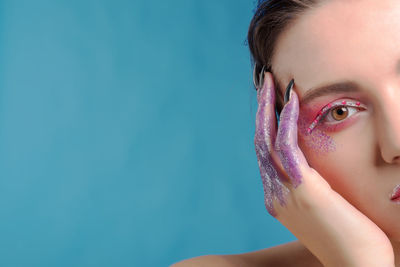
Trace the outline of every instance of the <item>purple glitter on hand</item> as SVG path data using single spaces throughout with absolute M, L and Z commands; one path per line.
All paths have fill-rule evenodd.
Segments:
M 297 122 L 299 110 L 299 106 L 297 94 L 293 91 L 290 100 L 284 107 L 280 116 L 280 122 L 278 132 L 276 130 L 275 105 L 275 87 L 274 89 L 272 74 L 268 72 L 265 74 L 264 85 L 260 93 L 258 91 L 258 101 L 259 105 L 256 117 L 256 130 L 254 140 L 258 163 L 263 184 L 265 205 L 268 211 L 272 216 L 276 217 L 276 212 L 273 207 L 273 199 L 279 200 L 280 205 L 284 206 L 286 202 L 286 195 L 290 192 L 283 182 L 290 182 L 295 188 L 302 183 L 302 175 L 300 169 L 300 164 L 304 164 L 305 159 L 297 144 Z
M 294 187 L 296 187 L 301 184 L 301 180 L 302 176 L 299 166 L 298 148 L 297 137 L 297 123 L 299 112 L 299 107 L 297 94 L 292 90 L 290 100 L 284 107 L 280 115 L 281 123 L 278 130 L 276 142 L 276 150 L 280 158 L 284 168 L 288 173 Z

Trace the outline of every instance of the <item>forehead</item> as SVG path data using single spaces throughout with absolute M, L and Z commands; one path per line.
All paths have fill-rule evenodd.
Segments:
M 283 90 L 293 77 L 297 88 L 302 95 L 306 89 L 322 84 L 339 80 L 350 80 L 367 81 L 372 83 L 398 75 L 400 68 L 396 65 L 400 55 L 400 0 L 332 0 L 326 2 L 322 5 L 303 14 L 279 36 L 276 43 L 275 54 L 272 60 L 273 72 L 283 84 Z

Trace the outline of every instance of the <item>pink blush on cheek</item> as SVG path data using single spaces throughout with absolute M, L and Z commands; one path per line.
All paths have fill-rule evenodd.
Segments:
M 298 129 L 302 136 L 305 145 L 320 155 L 335 151 L 336 149 L 336 144 L 331 136 L 328 135 L 324 132 L 317 128 L 316 128 L 309 134 L 307 133 L 307 129 L 309 124 L 307 119 L 303 119 L 299 117 L 298 124 Z

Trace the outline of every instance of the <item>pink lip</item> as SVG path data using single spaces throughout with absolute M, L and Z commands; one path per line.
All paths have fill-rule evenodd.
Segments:
M 391 200 L 394 201 L 400 201 L 400 184 L 395 187 L 391 196 Z

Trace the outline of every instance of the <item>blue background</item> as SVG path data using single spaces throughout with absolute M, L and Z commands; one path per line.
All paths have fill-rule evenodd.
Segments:
M 245 41 L 254 6 L 251 0 L 232 1 L 228 0 L 211 1 L 185 0 L 161 1 L 88 1 L 0 1 L 0 266 L 166 266 L 183 259 L 208 254 L 238 254 L 261 249 L 294 240 L 294 236 L 267 212 L 263 203 L 263 192 L 253 142 L 256 95 L 253 89 L 249 51 Z

